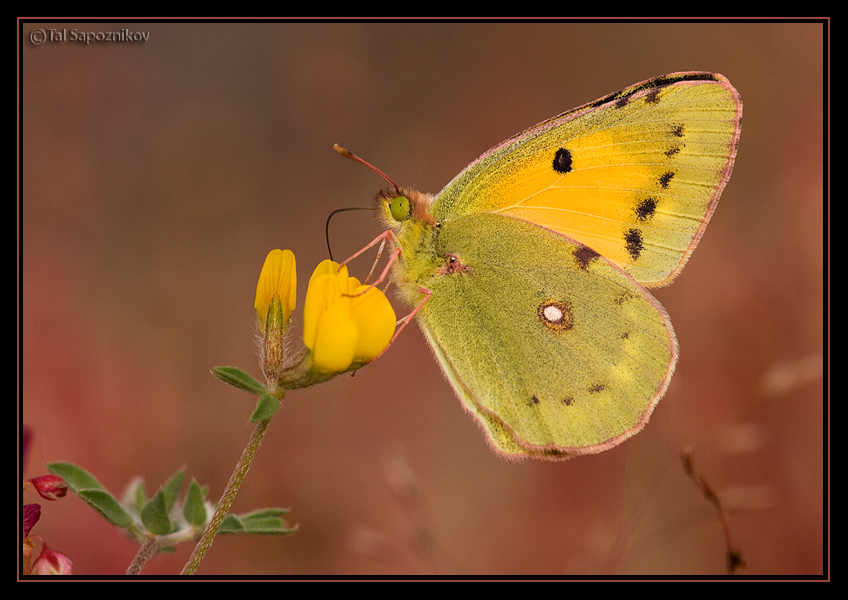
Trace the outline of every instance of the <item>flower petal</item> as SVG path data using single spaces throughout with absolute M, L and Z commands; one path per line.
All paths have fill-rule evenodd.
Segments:
M 343 372 L 352 364 L 355 354 L 359 331 L 351 310 L 352 304 L 351 298 L 345 296 L 337 299 L 321 316 L 317 325 L 312 358 L 315 366 L 318 370 L 329 372 Z
M 257 286 L 255 305 L 263 333 L 269 309 L 275 296 L 279 297 L 284 321 L 288 321 L 296 305 L 296 267 L 294 254 L 289 250 L 274 249 L 269 253 L 262 268 Z
M 311 352 L 313 364 L 317 370 L 328 372 L 344 372 L 355 361 L 368 362 L 377 356 L 390 341 L 395 328 L 396 318 L 390 303 L 381 290 L 361 285 L 358 279 L 348 276 L 347 267 L 326 259 L 316 267 L 308 285 L 304 310 L 304 344 Z
M 311 350 L 315 349 L 316 337 L 319 321 L 328 308 L 341 297 L 339 278 L 333 273 L 329 272 L 318 273 L 317 268 L 309 282 L 304 305 L 304 326 L 303 337 L 305 346 Z
M 325 259 L 316 267 L 310 279 L 309 285 L 312 285 L 312 280 L 322 275 L 335 275 L 340 284 L 342 284 L 347 281 L 348 277 L 347 265 L 340 267 L 338 263 L 329 259 Z
M 397 319 L 391 304 L 383 292 L 375 287 L 360 285 L 354 292 L 352 303 L 353 318 L 357 324 L 359 332 L 354 359 L 366 362 L 372 360 L 382 352 L 391 340 L 394 333 Z
M 44 544 L 40 555 L 33 565 L 32 572 L 37 575 L 72 575 L 72 563 L 68 557 L 61 553 L 56 551 Z

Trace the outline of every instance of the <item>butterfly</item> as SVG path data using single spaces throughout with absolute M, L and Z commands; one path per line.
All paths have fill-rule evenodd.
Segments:
M 414 316 L 465 409 L 479 422 L 493 449 L 506 457 L 556 460 L 608 450 L 641 430 L 668 387 L 678 359 L 678 343 L 666 311 L 646 288 L 668 285 L 679 274 L 700 239 L 731 173 L 739 142 L 742 106 L 739 94 L 724 76 L 703 71 L 669 74 L 637 84 L 540 123 L 495 146 L 466 167 L 436 195 L 393 186 L 378 193 L 375 202 L 396 256 L 389 277 Z

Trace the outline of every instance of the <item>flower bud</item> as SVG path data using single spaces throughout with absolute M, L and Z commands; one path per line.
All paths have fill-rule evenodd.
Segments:
M 44 543 L 39 557 L 32 566 L 32 574 L 41 575 L 72 575 L 72 562 L 63 554 L 52 549 Z
M 260 332 L 264 333 L 269 318 L 273 318 L 282 327 L 286 326 L 296 305 L 296 267 L 294 254 L 289 250 L 274 249 L 269 253 L 262 268 L 257 286 L 255 305 L 260 327 Z M 274 297 L 279 300 L 279 306 L 269 315 Z
M 285 334 L 289 326 L 291 314 L 296 306 L 296 268 L 294 255 L 291 251 L 278 249 L 269 252 L 262 269 L 257 286 L 255 305 L 260 333 L 260 360 L 267 382 L 276 382 L 283 365 L 285 357 Z
M 68 487 L 64 480 L 60 476 L 49 474 L 33 478 L 30 480 L 40 495 L 44 498 L 50 500 L 56 500 L 66 495 Z

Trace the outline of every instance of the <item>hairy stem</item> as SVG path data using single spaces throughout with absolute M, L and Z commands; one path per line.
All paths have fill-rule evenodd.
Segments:
M 151 557 L 156 554 L 159 548 L 159 540 L 157 536 L 153 535 L 147 537 L 146 541 L 143 544 L 134 558 L 126 573 L 128 575 L 138 575 Z
M 213 516 L 203 533 L 193 552 L 180 574 L 184 575 L 193 575 L 212 543 L 238 491 L 240 486 L 250 467 L 267 429 L 271 419 L 266 419 L 257 424 L 231 477 Z

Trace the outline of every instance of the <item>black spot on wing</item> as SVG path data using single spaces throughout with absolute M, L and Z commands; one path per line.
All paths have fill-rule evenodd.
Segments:
M 555 172 L 562 174 L 566 174 L 572 170 L 572 156 L 570 151 L 564 148 L 560 148 L 556 151 L 552 165 Z
M 573 254 L 576 262 L 581 269 L 586 270 L 588 267 L 590 262 L 600 256 L 597 252 L 586 246 L 580 246 L 574 250 Z
M 586 105 L 581 109 L 596 107 L 613 102 L 615 107 L 621 108 L 627 105 L 636 94 L 649 90 L 646 96 L 646 102 L 651 97 L 651 103 L 661 100 L 656 92 L 665 87 L 686 81 L 717 81 L 715 74 L 706 72 L 692 72 L 661 76 L 603 97 Z
M 634 261 L 639 258 L 643 249 L 643 242 L 642 235 L 639 229 L 635 228 L 632 228 L 625 232 L 624 238 L 626 251 Z
M 659 94 L 661 89 L 666 86 L 662 86 L 651 90 L 645 97 L 645 102 L 648 104 L 658 104 L 660 100 Z
M 673 171 L 668 171 L 659 177 L 659 183 L 663 189 L 667 189 L 669 185 L 675 174 Z
M 627 301 L 636 297 L 632 293 L 628 291 L 624 291 L 621 295 L 615 298 L 614 302 L 617 306 L 621 306 Z
M 658 202 L 656 198 L 649 197 L 640 201 L 635 208 L 636 217 L 641 222 L 649 221 L 655 214 Z

